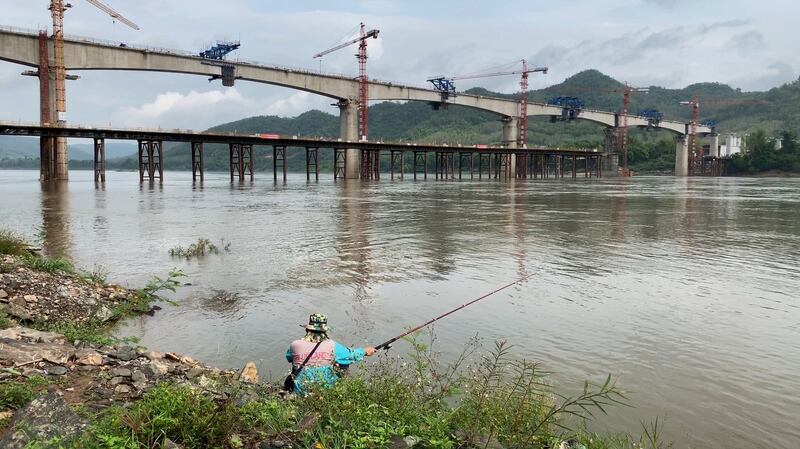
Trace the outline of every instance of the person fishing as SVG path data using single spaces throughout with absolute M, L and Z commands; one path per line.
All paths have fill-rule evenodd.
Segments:
M 360 361 L 366 356 L 372 356 L 377 350 L 373 347 L 369 346 L 362 348 L 349 348 L 329 338 L 328 334 L 327 317 L 322 314 L 317 313 L 310 315 L 308 324 L 305 326 L 306 334 L 303 338 L 293 341 L 286 353 L 286 358 L 292 365 L 292 372 L 286 379 L 284 383 L 284 390 L 293 391 L 299 395 L 306 395 L 313 384 L 318 384 L 327 388 L 333 385 L 339 378 L 339 367 L 346 368 L 350 365 Z

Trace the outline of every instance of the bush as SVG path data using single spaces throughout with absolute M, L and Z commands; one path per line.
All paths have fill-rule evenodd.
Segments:
M 0 230 L 0 254 L 20 256 L 29 254 L 29 246 L 23 237 L 9 230 Z
M 74 267 L 70 261 L 65 258 L 59 257 L 50 258 L 28 254 L 21 257 L 24 265 L 29 268 L 36 271 L 42 271 L 50 273 L 56 273 L 60 272 L 67 273 L 74 273 Z
M 205 256 L 208 254 L 219 254 L 223 252 L 227 253 L 230 252 L 230 243 L 225 243 L 223 239 L 221 242 L 221 249 L 214 244 L 209 239 L 203 238 L 199 238 L 196 242 L 191 244 L 186 248 L 179 246 L 173 248 L 169 250 L 170 256 L 177 257 L 182 257 L 188 260 L 194 258 L 200 258 Z

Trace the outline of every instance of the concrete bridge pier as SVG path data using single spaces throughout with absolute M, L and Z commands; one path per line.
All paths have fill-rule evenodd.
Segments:
M 714 157 L 719 157 L 719 134 L 714 133 L 710 135 L 709 156 Z
M 619 164 L 619 156 L 617 144 L 617 129 L 613 127 L 604 128 L 605 144 L 603 159 L 603 165 L 602 170 L 606 177 L 614 177 L 618 176 Z
M 676 138 L 676 149 L 675 172 L 675 177 L 688 177 L 688 162 L 689 152 L 688 147 L 689 139 L 687 135 L 678 135 Z
M 507 116 L 501 119 L 502 123 L 502 144 L 510 149 L 514 149 L 518 148 L 519 124 L 519 118 Z M 507 178 L 514 178 L 516 171 L 516 156 L 513 152 L 506 155 L 501 155 L 501 157 L 507 157 L 508 159 L 505 165 L 506 170 L 501 175 Z M 504 164 L 501 163 L 502 168 Z
M 340 112 L 340 138 L 344 141 L 358 141 L 358 109 L 356 101 L 343 99 L 339 101 L 338 105 Z M 345 179 L 358 179 L 360 172 L 360 150 L 349 148 L 345 150 L 345 162 L 344 175 Z

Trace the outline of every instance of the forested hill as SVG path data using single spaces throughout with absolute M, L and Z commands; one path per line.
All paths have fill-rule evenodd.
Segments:
M 716 119 L 719 132 L 746 132 L 761 128 L 770 134 L 785 130 L 796 132 L 800 127 L 800 80 L 763 92 L 744 92 L 719 83 L 695 84 L 682 89 L 669 89 L 651 86 L 649 94 L 633 94 L 631 102 L 631 114 L 646 109 L 657 109 L 670 119 L 690 120 L 691 108 L 678 104 L 697 95 L 700 100 L 700 120 Z M 497 116 L 487 112 L 453 106 L 436 110 L 423 102 L 394 103 L 386 102 L 370 106 L 370 138 L 421 142 L 476 143 L 499 143 L 501 139 L 501 125 Z M 289 135 L 339 137 L 338 111 L 332 107 L 327 111 L 312 110 L 295 117 L 257 116 L 222 124 L 210 129 L 214 131 L 235 131 L 241 133 L 275 133 Z M 529 93 L 530 101 L 544 102 L 555 96 L 576 96 L 584 101 L 587 108 L 614 111 L 621 109 L 622 94 L 602 91 L 621 87 L 622 83 L 592 69 L 576 74 L 559 84 Z M 528 145 L 576 145 L 586 147 L 601 147 L 603 135 L 598 125 L 581 121 L 553 123 L 548 117 L 529 118 Z M 632 131 L 632 160 L 635 165 L 656 157 L 652 154 L 654 146 L 660 146 L 662 162 L 645 168 L 657 168 L 668 163 L 668 153 L 675 150 L 668 142 L 671 136 L 662 132 Z M 190 169 L 188 145 L 174 144 L 166 147 L 165 168 Z M 211 170 L 227 170 L 227 148 L 209 145 L 206 151 L 207 168 Z M 136 168 L 133 158 L 109 160 L 109 168 Z M 482 95 L 517 99 L 518 94 L 502 94 L 476 88 L 466 92 Z M 268 153 L 260 149 L 255 168 L 264 169 L 271 164 Z M 300 168 L 302 153 L 296 151 L 290 159 L 290 168 Z

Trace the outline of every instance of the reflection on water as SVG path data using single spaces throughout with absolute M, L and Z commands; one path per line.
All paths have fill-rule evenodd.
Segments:
M 139 184 L 135 173 L 109 173 L 104 189 L 96 190 L 90 172 L 73 172 L 71 183 L 41 190 L 35 172 L 0 172 L 0 211 L 0 224 L 30 234 L 42 226 L 47 254 L 67 254 L 87 269 L 98 263 L 108 267 L 110 279 L 138 286 L 176 266 L 184 270 L 191 285 L 178 290 L 178 307 L 166 306 L 152 318 L 134 319 L 119 328 L 121 334 L 139 336 L 152 349 L 182 352 L 229 368 L 251 359 L 276 380 L 287 370 L 282 354 L 310 312 L 327 312 L 337 338 L 348 344 L 375 343 L 516 278 L 531 274 L 530 280 L 436 325 L 444 357 L 453 356 L 477 331 L 486 341 L 509 339 L 518 355 L 542 361 L 565 392 L 612 372 L 629 391 L 636 408 L 620 409 L 596 425 L 639 433 L 639 420 L 667 415 L 667 436 L 683 448 L 790 448 L 800 437 L 795 417 L 800 415 L 800 309 L 796 299 L 800 284 L 800 181 L 791 179 L 696 179 L 646 178 L 566 181 L 332 182 L 306 183 L 302 175 L 275 186 L 267 176 L 252 183 L 230 183 L 226 174 L 209 174 L 204 184 L 192 183 L 190 173 L 166 172 L 164 184 Z M 231 242 L 231 253 L 189 261 L 169 258 L 168 248 L 195 242 L 200 237 Z

